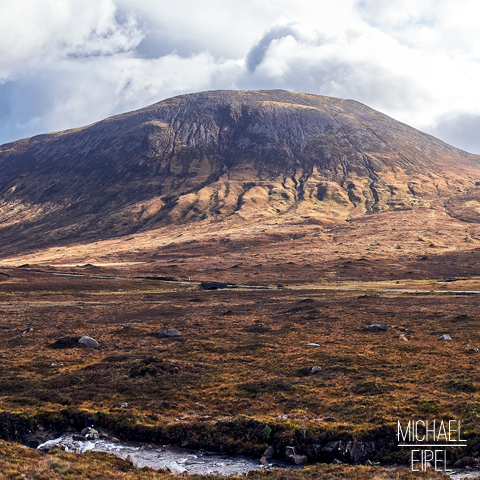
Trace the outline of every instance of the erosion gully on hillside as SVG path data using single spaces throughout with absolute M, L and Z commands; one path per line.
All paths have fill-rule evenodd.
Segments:
M 457 277 L 449 284 L 415 280 L 378 281 L 363 284 L 351 281 L 305 285 L 293 284 L 267 289 L 202 290 L 196 282 L 177 284 L 146 278 L 146 265 L 120 267 L 72 267 L 36 266 L 0 269 L 0 325 L 2 340 L 0 383 L 1 434 L 5 439 L 21 441 L 33 447 L 68 430 L 94 425 L 124 440 L 170 443 L 190 448 L 260 457 L 269 444 L 275 446 L 275 457 L 284 459 L 286 445 L 293 445 L 312 462 L 333 460 L 334 455 L 325 448 L 330 441 L 357 442 L 363 447 L 361 461 L 404 462 L 407 458 L 395 443 L 396 420 L 414 418 L 461 418 L 469 448 L 451 450 L 450 466 L 477 465 L 480 446 L 478 439 L 480 382 L 478 367 L 480 340 L 478 295 L 388 293 L 381 289 L 480 290 L 480 280 Z M 99 341 L 99 349 L 79 346 L 78 339 L 86 334 Z M 168 327 L 180 330 L 180 337 L 160 338 L 157 334 Z M 375 323 L 388 324 L 387 332 L 370 332 L 365 326 Z M 450 334 L 452 342 L 438 341 L 441 334 Z M 356 461 L 345 452 L 341 461 Z M 322 367 L 314 376 L 309 373 L 314 366 Z M 87 276 L 51 275 L 68 273 Z

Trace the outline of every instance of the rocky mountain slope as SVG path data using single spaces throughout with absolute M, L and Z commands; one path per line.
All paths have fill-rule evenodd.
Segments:
M 19 249 L 83 240 L 89 241 L 195 221 L 212 222 L 222 221 L 239 222 L 275 218 L 287 222 L 306 217 L 319 224 L 331 225 L 341 223 L 348 218 L 389 210 L 444 205 L 455 215 L 467 218 L 469 222 L 479 221 L 477 191 L 480 180 L 480 157 L 457 149 L 355 101 L 274 90 L 270 91 L 213 91 L 175 97 L 136 111 L 112 117 L 86 127 L 37 136 L 0 146 L 0 247 Z

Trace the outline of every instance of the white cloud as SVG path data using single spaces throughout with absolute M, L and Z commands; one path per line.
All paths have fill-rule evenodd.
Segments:
M 480 145 L 474 126 L 480 117 L 480 34 L 476 24 L 480 7 L 472 0 L 463 0 L 461 8 L 452 0 L 361 0 L 262 0 L 204 0 L 200 2 L 189 0 L 87 0 L 72 2 L 65 0 L 18 0 L 0 3 L 0 95 L 0 142 L 32 134 L 86 124 L 112 114 L 144 106 L 176 94 L 216 88 L 280 88 L 356 99 L 414 126 L 437 134 L 456 145 L 480 152 Z

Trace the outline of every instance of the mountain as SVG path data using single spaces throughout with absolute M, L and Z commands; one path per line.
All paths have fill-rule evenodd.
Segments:
M 114 116 L 85 127 L 36 136 L 0 146 L 0 248 L 20 251 L 28 248 L 102 239 L 173 225 L 219 222 L 241 223 L 279 217 L 277 221 L 292 222 L 304 217 L 320 225 L 342 224 L 349 218 L 402 209 L 443 207 L 472 223 L 479 221 L 477 191 L 480 184 L 480 157 L 458 149 L 355 101 L 276 90 L 264 91 L 212 91 L 174 97 L 136 111 Z

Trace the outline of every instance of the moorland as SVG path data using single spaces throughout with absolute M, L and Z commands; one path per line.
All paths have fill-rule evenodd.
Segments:
M 265 471 L 252 474 L 274 478 L 408 478 L 409 473 L 375 467 L 408 463 L 408 453 L 397 447 L 396 423 L 413 418 L 460 419 L 469 447 L 449 450 L 449 465 L 472 468 L 480 462 L 480 377 L 479 372 L 480 230 L 478 157 L 461 151 L 354 102 L 278 91 L 270 92 L 217 92 L 180 97 L 80 129 L 27 139 L 0 147 L 1 188 L 0 329 L 0 436 L 33 447 L 70 429 L 78 431 L 89 425 L 122 439 L 260 457 L 270 444 L 280 459 L 293 444 L 312 463 L 372 463 L 371 467 L 316 466 L 294 471 Z M 100 454 L 79 456 L 57 451 L 46 455 L 3 442 L 1 459 L 12 472 L 8 478 L 89 478 L 96 471 L 119 478 L 143 478 L 129 463 Z M 78 344 L 83 334 L 100 342 L 97 349 Z M 166 329 L 177 329 L 181 335 L 167 338 L 158 335 Z M 386 325 L 386 332 L 367 329 L 371 324 Z

